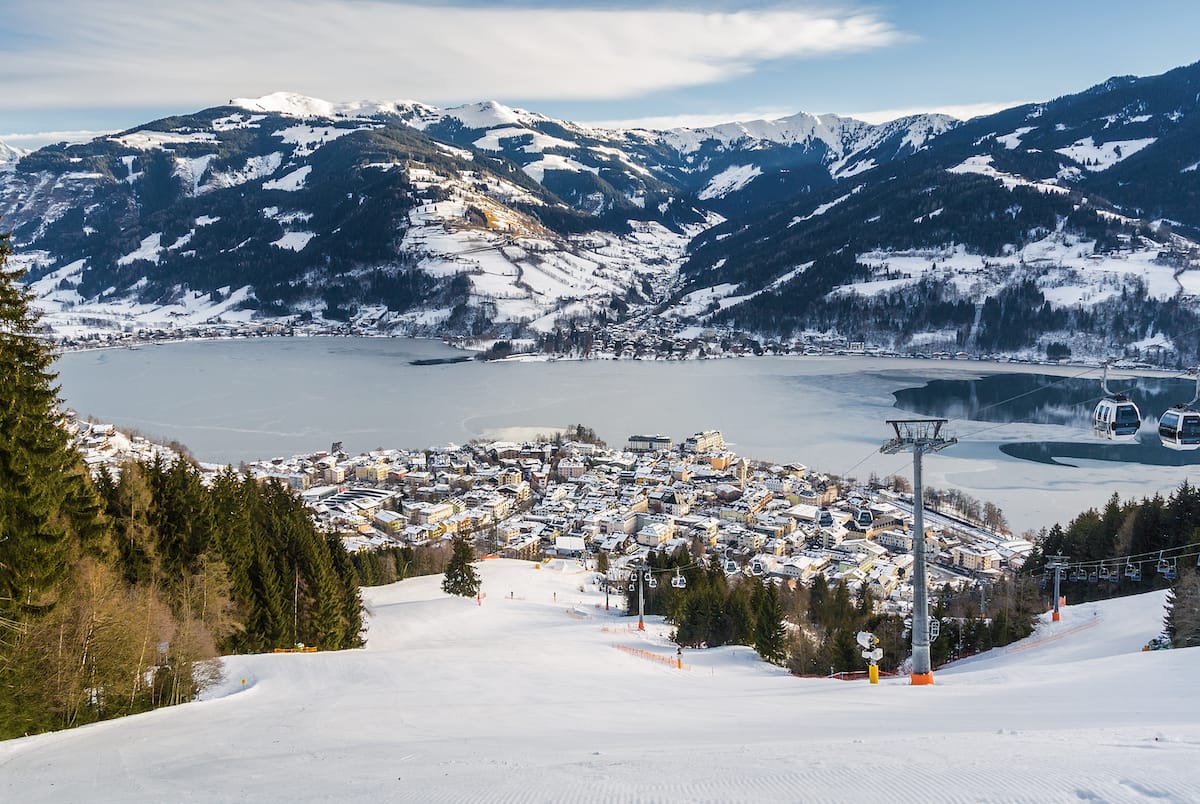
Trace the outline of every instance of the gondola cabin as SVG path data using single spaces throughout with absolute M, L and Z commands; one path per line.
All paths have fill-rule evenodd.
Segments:
M 1093 417 L 1093 431 L 1096 436 L 1115 441 L 1131 441 L 1135 438 L 1141 423 L 1140 413 L 1136 405 L 1126 397 L 1118 395 L 1104 397 L 1097 405 Z
M 1177 450 L 1194 450 L 1200 447 L 1200 411 L 1193 410 L 1185 406 L 1179 405 L 1164 412 L 1159 421 L 1158 433 L 1163 446 Z

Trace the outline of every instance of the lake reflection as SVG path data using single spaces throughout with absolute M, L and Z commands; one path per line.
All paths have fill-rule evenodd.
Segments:
M 977 378 L 931 380 L 923 386 L 900 389 L 895 392 L 897 406 L 926 416 L 1000 423 L 1024 423 L 1087 427 L 1095 405 L 1102 396 L 1100 384 L 1095 377 L 1062 377 L 1025 373 L 1006 373 Z M 1195 380 L 1188 378 L 1138 378 L 1109 382 L 1110 390 L 1127 394 L 1139 407 L 1144 421 L 1137 441 L 1132 443 L 1112 443 L 1101 440 L 1014 442 L 1001 444 L 1000 449 L 1004 454 L 1025 460 L 1073 466 L 1072 460 L 1102 460 L 1160 466 L 1181 466 L 1200 465 L 1200 451 L 1174 451 L 1161 446 L 1156 433 L 1158 414 L 1172 405 L 1190 400 L 1195 392 Z

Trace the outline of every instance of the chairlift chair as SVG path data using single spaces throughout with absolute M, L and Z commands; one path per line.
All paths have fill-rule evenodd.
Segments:
M 752 575 L 759 576 L 763 575 L 765 570 L 761 561 L 756 559 L 751 562 L 750 570 Z
M 1083 579 L 1084 575 L 1081 567 L 1075 567 L 1070 572 L 1067 579 L 1071 582 L 1078 582 Z
M 1088 574 L 1087 581 L 1090 583 L 1097 583 L 1099 579 L 1097 571 L 1094 569 Z
M 731 559 L 726 561 L 724 566 L 724 570 L 726 574 L 733 574 L 737 573 L 738 569 L 737 563 Z
M 1125 577 L 1133 581 L 1139 581 L 1142 579 L 1141 572 L 1141 567 L 1140 563 L 1136 564 L 1130 562 L 1126 564 L 1125 573 Z
M 1102 383 L 1104 398 L 1099 401 L 1093 413 L 1092 421 L 1093 433 L 1098 437 L 1113 441 L 1127 442 L 1135 440 L 1141 422 L 1141 415 L 1136 405 L 1123 394 L 1112 392 L 1107 385 L 1107 375 L 1108 363 L 1105 362 Z
M 1160 550 L 1160 556 L 1156 565 L 1156 570 L 1165 580 L 1172 581 L 1177 577 L 1176 559 L 1166 559 Z
M 658 583 L 656 579 L 652 577 L 650 577 L 647 583 L 647 586 L 652 589 L 657 588 Z
M 681 575 L 680 571 L 676 569 L 675 577 L 671 579 L 671 583 L 672 587 L 681 589 L 686 587 L 687 583 L 685 578 Z

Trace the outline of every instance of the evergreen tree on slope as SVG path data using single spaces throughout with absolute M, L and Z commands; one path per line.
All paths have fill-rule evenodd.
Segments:
M 442 586 L 443 591 L 449 594 L 467 597 L 475 596 L 479 591 L 482 582 L 472 563 L 474 559 L 474 553 L 470 544 L 462 538 L 454 540 L 453 553 L 446 570 Z

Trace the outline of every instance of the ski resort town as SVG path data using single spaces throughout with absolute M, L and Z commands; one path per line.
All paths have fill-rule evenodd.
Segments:
M 329 451 L 244 464 L 240 470 L 262 481 L 278 481 L 306 500 L 319 524 L 341 535 L 347 551 L 369 550 L 392 545 L 421 546 L 462 535 L 474 537 L 484 552 L 511 558 L 566 557 L 584 559 L 603 553 L 616 565 L 650 552 L 684 550 L 706 559 L 716 553 L 726 570 L 805 584 L 819 573 L 831 581 L 845 580 L 855 595 L 865 584 L 886 609 L 905 610 L 913 594 L 908 581 L 913 537 L 911 497 L 902 477 L 863 483 L 811 472 L 803 464 L 764 464 L 732 453 L 719 431 L 698 432 L 678 444 L 666 435 L 631 435 L 622 449 L 607 449 L 584 427 L 524 442 L 492 441 L 417 450 L 382 449 L 351 456 L 336 442 Z M 1002 525 L 967 520 L 961 512 L 927 510 L 925 518 L 926 555 L 932 556 L 931 583 L 958 585 L 990 580 L 1020 568 L 1033 544 L 1006 533 Z M 173 461 L 177 452 L 137 436 L 127 437 L 112 427 L 70 419 L 87 464 L 116 471 L 125 459 Z

